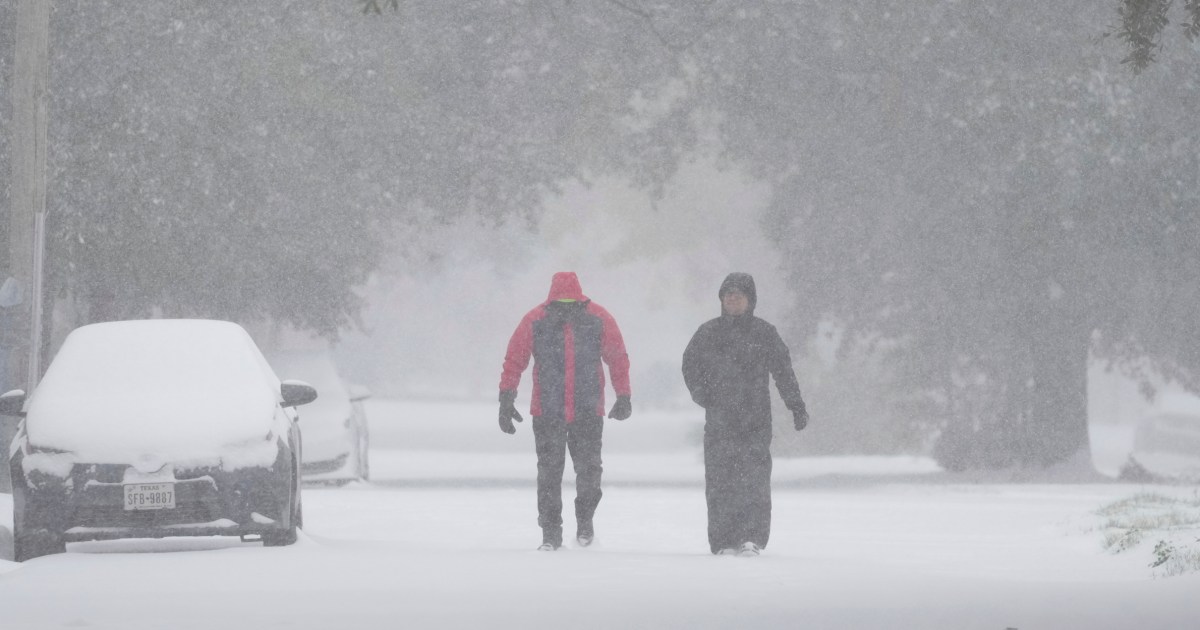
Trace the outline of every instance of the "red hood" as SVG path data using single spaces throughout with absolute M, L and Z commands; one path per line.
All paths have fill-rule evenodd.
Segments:
M 587 299 L 583 293 L 578 279 L 576 273 L 572 272 L 556 272 L 553 277 L 551 286 L 547 300 L 549 302 L 565 299 L 580 301 L 586 301 Z

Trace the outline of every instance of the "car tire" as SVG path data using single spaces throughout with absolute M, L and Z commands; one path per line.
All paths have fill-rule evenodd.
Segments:
M 43 556 L 65 553 L 66 544 L 61 533 L 45 528 L 29 528 L 24 525 L 29 516 L 29 493 L 22 483 L 14 480 L 13 489 L 13 561 L 22 562 Z
M 266 547 L 288 546 L 298 541 L 298 530 L 302 524 L 302 510 L 299 483 L 294 472 L 292 478 L 289 513 L 288 522 L 286 529 L 266 532 L 262 534 L 262 543 Z
M 356 437 L 357 449 L 356 453 L 357 469 L 356 473 L 359 479 L 363 481 L 369 481 L 369 449 L 368 438 L 365 430 L 360 427 Z
M 23 532 L 19 527 L 14 527 L 13 543 L 14 547 L 14 561 L 21 562 L 44 556 L 65 553 L 66 545 L 61 535 L 45 530 L 38 530 L 31 532 Z
M 295 529 L 303 529 L 303 495 L 301 491 L 301 486 L 298 475 L 294 482 L 295 502 L 295 506 L 290 525 L 294 526 Z M 299 462 L 296 463 L 298 471 Z
M 297 527 L 291 526 L 285 529 L 277 531 L 267 532 L 262 535 L 262 542 L 265 547 L 275 547 L 291 545 L 298 541 Z

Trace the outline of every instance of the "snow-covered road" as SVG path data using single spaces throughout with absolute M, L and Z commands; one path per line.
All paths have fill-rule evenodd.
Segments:
M 1103 551 L 1098 508 L 1146 489 L 1127 485 L 938 484 L 920 480 L 927 465 L 919 461 L 846 459 L 777 462 L 772 540 L 761 558 L 716 557 L 708 554 L 697 451 L 686 445 L 670 450 L 615 449 L 605 460 L 609 483 L 597 519 L 598 542 L 593 548 L 537 553 L 532 454 L 518 445 L 449 451 L 414 437 L 415 450 L 399 449 L 385 427 L 379 431 L 374 483 L 304 490 L 306 531 L 296 546 L 270 549 L 217 539 L 74 544 L 67 553 L 18 564 L 0 560 L 0 628 L 194 628 L 198 629 L 463 627 L 478 628 L 745 628 L 1148 629 L 1197 627 L 1200 575 L 1154 579 L 1147 547 L 1116 555 Z M 1195 490 L 1173 486 L 1152 490 L 1189 498 Z M 0 494 L 0 525 L 7 525 L 10 498 Z M 880 482 L 890 470 L 895 481 Z

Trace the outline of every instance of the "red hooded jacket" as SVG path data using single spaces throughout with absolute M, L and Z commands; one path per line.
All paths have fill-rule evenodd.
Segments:
M 602 363 L 608 365 L 614 389 L 618 396 L 630 396 L 629 361 L 621 333 L 613 317 L 603 308 L 586 297 L 574 272 L 559 272 L 554 275 L 547 300 L 527 313 L 517 327 L 508 344 L 499 386 L 500 391 L 516 391 L 522 375 L 532 357 L 534 361 L 533 390 L 530 414 L 536 417 L 544 416 L 559 417 L 570 423 L 579 415 L 604 415 L 604 396 L 605 380 Z

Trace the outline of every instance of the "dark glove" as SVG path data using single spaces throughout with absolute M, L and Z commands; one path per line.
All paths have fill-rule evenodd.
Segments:
M 628 419 L 631 415 L 632 410 L 630 396 L 618 396 L 609 413 L 608 417 L 614 419 L 622 421 Z
M 801 431 L 807 426 L 809 419 L 805 406 L 793 411 L 795 431 Z
M 522 422 L 523 418 L 515 407 L 516 391 L 501 391 L 499 398 L 500 403 L 499 414 L 499 426 L 504 433 L 513 434 L 516 430 L 513 421 Z

